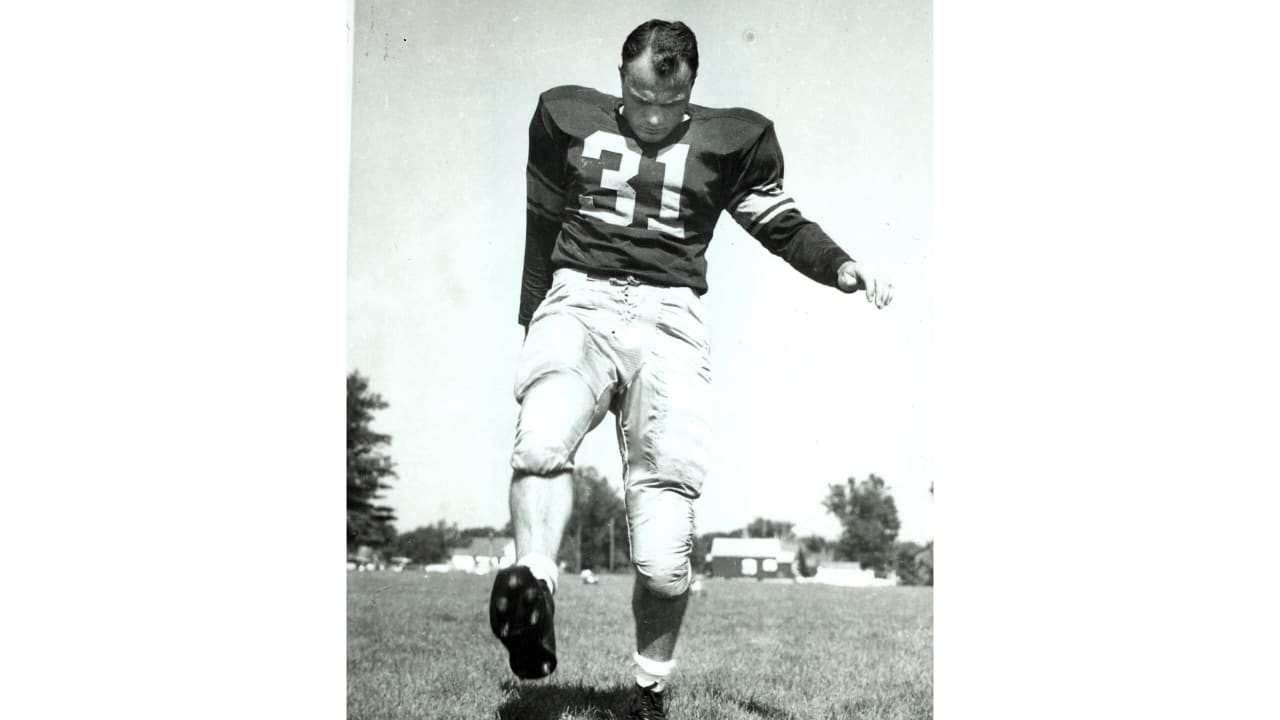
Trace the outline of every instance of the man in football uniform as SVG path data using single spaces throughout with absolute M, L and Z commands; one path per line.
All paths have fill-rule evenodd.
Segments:
M 637 573 L 632 602 L 636 633 L 634 717 L 663 717 L 664 689 L 674 665 L 675 644 L 688 601 L 694 526 L 693 501 L 699 497 L 708 464 L 711 395 L 708 335 L 701 296 L 707 291 L 705 253 L 722 210 L 755 238 L 810 279 L 851 294 L 861 289 L 878 309 L 891 302 L 892 286 L 870 275 L 815 224 L 803 217 L 783 187 L 783 157 L 771 121 L 751 110 L 706 108 L 689 103 L 698 68 L 696 38 L 684 24 L 652 20 L 636 28 L 623 44 L 620 99 L 583 87 L 557 87 L 542 94 L 529 127 L 525 259 L 518 321 L 526 330 L 515 391 L 520 407 L 512 464 L 510 503 L 518 561 L 497 575 L 490 601 L 491 629 L 507 648 L 511 670 L 521 678 L 543 678 L 555 670 L 554 595 L 559 577 L 555 559 L 571 508 L 573 459 L 583 437 L 611 411 L 616 415 L 632 560 Z

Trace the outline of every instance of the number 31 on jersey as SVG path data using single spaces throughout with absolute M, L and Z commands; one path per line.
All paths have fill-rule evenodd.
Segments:
M 619 226 L 631 226 L 637 221 L 637 213 L 648 222 L 637 226 L 684 238 L 685 234 L 683 224 L 679 219 L 682 186 L 689 144 L 673 144 L 659 151 L 652 162 L 642 163 L 644 158 L 635 141 L 613 133 L 598 130 L 584 139 L 582 158 L 601 162 L 600 189 L 613 192 L 614 207 L 600 207 L 595 204 L 595 194 L 579 196 L 580 212 L 585 216 Z M 637 198 L 636 185 L 660 185 L 660 207 L 650 209 L 642 199 Z M 605 160 L 604 151 L 616 154 L 621 158 L 616 169 L 611 169 Z M 649 177 L 658 173 L 656 165 L 661 167 L 661 177 Z

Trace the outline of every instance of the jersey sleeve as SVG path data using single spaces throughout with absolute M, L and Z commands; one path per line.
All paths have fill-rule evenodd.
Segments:
M 540 100 L 529 126 L 529 146 L 526 173 L 527 196 L 525 249 L 518 320 L 521 325 L 527 326 L 533 314 L 550 287 L 552 274 L 551 256 L 562 221 L 566 180 L 565 171 L 568 136 L 559 129 L 547 108 L 544 95 Z
M 812 280 L 831 287 L 838 287 L 838 268 L 852 258 L 827 235 L 818 224 L 807 219 L 798 210 L 794 201 L 783 189 L 783 155 L 771 123 L 743 155 L 740 174 L 730 194 L 728 209 L 733 219 L 766 248 Z

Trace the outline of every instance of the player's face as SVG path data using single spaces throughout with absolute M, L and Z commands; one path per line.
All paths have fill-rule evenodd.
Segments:
M 673 77 L 659 79 L 654 72 L 647 51 L 620 69 L 622 85 L 623 116 L 639 138 L 647 142 L 659 142 L 669 135 L 681 124 L 688 108 L 693 82 L 692 72 L 684 64 Z

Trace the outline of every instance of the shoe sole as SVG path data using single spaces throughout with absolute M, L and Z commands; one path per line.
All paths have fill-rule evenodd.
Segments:
M 554 602 L 527 568 L 520 565 L 499 571 L 495 579 L 490 600 L 490 622 L 492 632 L 508 650 L 510 669 L 521 679 L 539 679 L 551 675 L 556 667 L 555 643 L 553 622 Z

